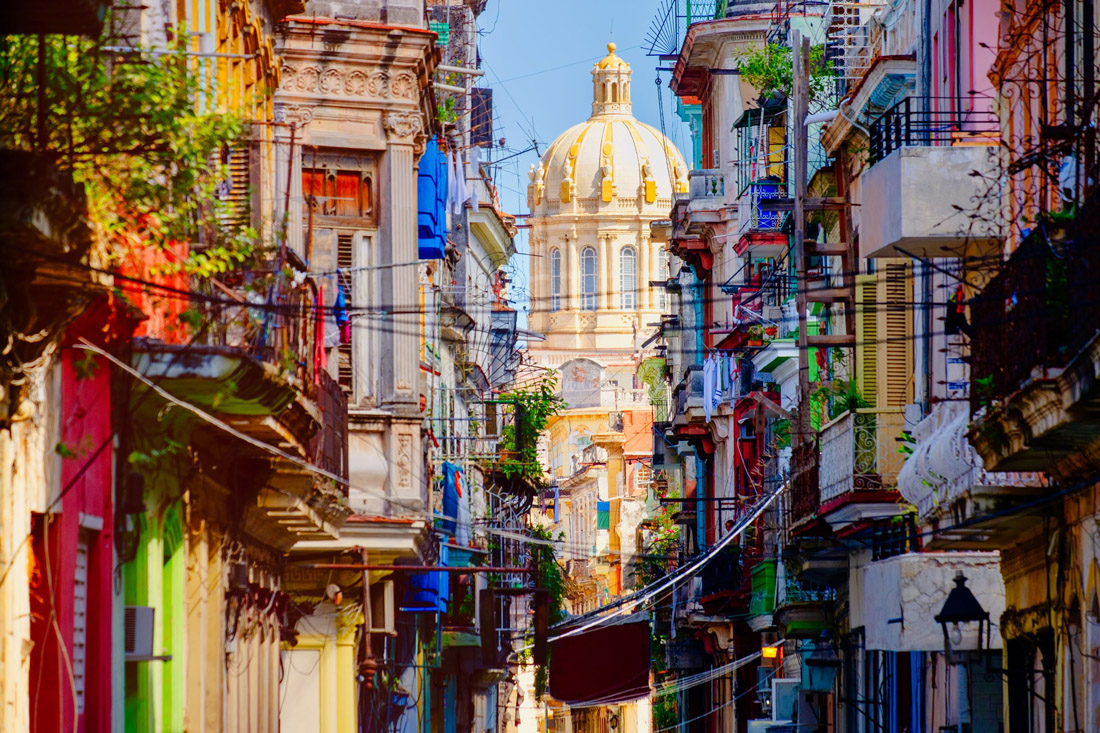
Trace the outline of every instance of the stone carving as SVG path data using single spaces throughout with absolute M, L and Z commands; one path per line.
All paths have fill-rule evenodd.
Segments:
M 397 485 L 402 488 L 408 488 L 411 484 L 411 470 L 412 466 L 411 449 L 412 437 L 409 435 L 398 435 L 397 475 Z
M 367 76 L 363 71 L 356 70 L 347 74 L 344 81 L 344 90 L 346 94 L 354 96 L 366 96 L 368 88 L 368 81 Z
M 367 87 L 368 95 L 376 97 L 389 97 L 389 76 L 384 72 L 378 71 L 374 71 L 369 74 Z
M 401 71 L 393 75 L 377 69 L 368 71 L 335 66 L 322 69 L 315 66 L 294 67 L 285 64 L 282 68 L 282 89 L 289 92 L 317 93 L 333 96 L 371 97 L 413 100 L 417 98 L 418 87 L 416 76 L 409 71 Z
M 416 95 L 416 82 L 415 78 L 411 73 L 405 72 L 399 72 L 390 84 L 390 95 L 396 98 L 415 99 Z
M 339 94 L 342 90 L 344 86 L 342 74 L 335 69 L 328 69 L 320 77 L 319 89 L 322 94 Z
M 386 130 L 390 135 L 400 138 L 406 138 L 419 134 L 422 130 L 422 121 L 418 112 L 385 112 L 383 119 L 383 123 Z
M 309 123 L 313 119 L 314 115 L 313 108 L 309 106 L 286 104 L 276 104 L 274 111 L 275 122 L 294 124 L 299 127 Z

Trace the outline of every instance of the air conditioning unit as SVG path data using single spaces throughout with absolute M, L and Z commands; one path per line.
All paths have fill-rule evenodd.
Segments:
M 124 610 L 124 647 L 125 655 L 128 661 L 135 661 L 139 659 L 149 659 L 153 657 L 153 644 L 155 608 L 145 606 L 126 606 Z
M 772 718 L 776 721 L 789 721 L 795 719 L 801 682 L 801 678 L 773 678 L 771 682 L 772 688 Z
M 394 580 L 383 580 L 371 584 L 371 633 L 396 636 L 394 592 Z

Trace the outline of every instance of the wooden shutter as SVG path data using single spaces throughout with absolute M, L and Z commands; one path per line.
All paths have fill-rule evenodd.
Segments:
M 855 351 L 856 383 L 861 394 L 873 407 L 876 403 L 876 395 L 878 380 L 878 288 L 876 275 L 859 275 L 856 279 L 856 321 L 857 341 Z
M 911 266 L 904 262 L 886 263 L 878 275 L 878 324 L 877 373 L 878 377 L 876 405 L 880 407 L 903 407 L 912 401 L 913 372 L 912 325 L 912 287 Z
M 221 217 L 221 226 L 233 228 L 247 226 L 251 223 L 252 163 L 249 144 L 244 142 L 224 150 L 222 155 L 223 173 L 227 176 L 223 181 L 221 200 L 224 206 Z
M 355 297 L 351 284 L 354 276 L 349 271 L 354 265 L 354 235 L 350 233 L 339 233 L 337 237 L 337 263 L 347 302 L 352 303 Z M 344 392 L 351 392 L 353 375 L 352 344 L 350 339 L 345 343 L 342 338 L 337 351 L 338 369 L 337 380 Z

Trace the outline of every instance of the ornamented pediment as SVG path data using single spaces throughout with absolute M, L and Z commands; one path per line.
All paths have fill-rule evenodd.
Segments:
M 330 96 L 363 97 L 416 101 L 418 89 L 416 76 L 411 71 L 399 71 L 393 74 L 378 69 L 366 70 L 341 66 L 331 66 L 324 68 L 312 65 L 297 67 L 283 64 L 281 90 L 292 93 L 320 94 Z

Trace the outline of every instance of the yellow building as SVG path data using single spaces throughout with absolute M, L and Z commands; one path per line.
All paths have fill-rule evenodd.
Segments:
M 547 338 L 529 347 L 532 362 L 556 371 L 566 408 L 548 426 L 544 457 L 558 499 L 543 519 L 565 538 L 561 554 L 573 581 L 567 609 L 574 614 L 597 610 L 633 585 L 631 573 L 639 523 L 643 520 L 652 446 L 652 412 L 647 391 L 636 375 L 645 344 L 667 307 L 665 290 L 649 283 L 668 279 L 668 251 L 650 238 L 650 223 L 667 218 L 675 195 L 687 192 L 688 169 L 680 152 L 660 131 L 635 119 L 631 110 L 631 68 L 608 44 L 609 54 L 592 68 L 592 112 L 587 120 L 561 133 L 530 173 L 528 196 L 531 215 L 530 245 L 532 253 L 530 328 Z M 648 704 L 644 701 L 621 706 L 557 710 L 544 725 L 556 731 L 569 719 L 572 731 L 601 729 L 615 719 L 624 733 L 649 730 Z

